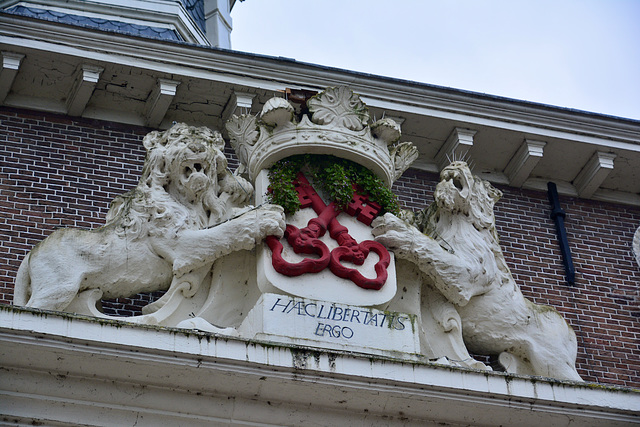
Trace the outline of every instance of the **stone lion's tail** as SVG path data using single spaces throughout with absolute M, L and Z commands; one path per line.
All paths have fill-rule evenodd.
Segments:
M 22 262 L 18 270 L 16 277 L 14 289 L 13 304 L 17 306 L 26 306 L 28 302 L 30 296 L 30 292 L 31 282 L 29 272 L 29 261 L 31 253 L 28 253 Z

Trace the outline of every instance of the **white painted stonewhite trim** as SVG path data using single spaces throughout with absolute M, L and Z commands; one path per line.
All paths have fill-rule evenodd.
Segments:
M 574 180 L 574 183 L 580 196 L 588 198 L 592 196 L 613 169 L 614 167 L 614 160 L 617 156 L 612 153 L 597 151 L 584 166 Z
M 193 331 L 134 325 L 58 313 L 25 310 L 2 306 L 0 310 L 0 389 L 0 412 L 25 423 L 34 420 L 67 421 L 69 417 L 79 416 L 76 422 L 110 416 L 116 424 L 140 420 L 149 425 L 162 417 L 189 425 L 205 422 L 241 424 L 287 425 L 314 422 L 320 425 L 396 425 L 438 423 L 473 425 L 516 425 L 520 426 L 559 425 L 571 419 L 575 425 L 622 426 L 640 422 L 640 391 L 590 384 L 566 382 L 462 369 L 430 363 L 405 363 L 396 360 L 338 351 L 324 351 L 223 337 Z
M 223 123 L 232 117 L 233 114 L 250 114 L 252 109 L 253 104 L 256 94 L 247 93 L 234 91 L 230 96 L 228 101 L 221 115 L 222 121 Z M 241 110 L 237 111 L 239 107 Z
M 2 67 L 0 70 L 0 103 L 3 103 L 12 86 L 21 64 L 22 61 L 26 55 L 5 51 L 1 51 L 2 59 Z
M 14 17 L 0 15 L 0 43 L 9 43 L 26 48 L 35 48 L 129 66 L 140 67 L 165 73 L 246 85 L 262 89 L 276 91 L 292 86 L 317 90 L 332 86 L 348 85 L 359 94 L 367 105 L 386 109 L 463 121 L 472 124 L 491 126 L 533 134 L 538 137 L 559 138 L 606 147 L 640 152 L 638 125 L 628 120 L 587 113 L 576 112 L 525 102 L 478 95 L 471 96 L 466 92 L 352 72 L 262 56 L 116 35 L 33 20 L 18 20 Z M 21 38 L 15 38 L 13 34 L 20 34 Z
M 67 98 L 67 113 L 71 116 L 81 116 L 86 107 L 104 69 L 101 67 L 94 66 L 87 64 L 83 64 L 77 71 L 76 80 Z
M 146 125 L 150 127 L 158 127 L 164 118 L 172 101 L 175 96 L 177 89 L 181 82 L 172 80 L 158 78 L 154 87 L 146 102 L 145 111 Z
M 206 24 L 206 33 L 211 45 L 227 49 L 231 49 L 231 43 L 230 36 L 232 29 L 232 20 L 230 13 L 232 6 L 229 0 L 204 0 L 204 16 Z
M 522 144 L 505 169 L 504 172 L 508 178 L 509 184 L 515 187 L 521 187 L 528 178 L 531 172 L 542 157 L 543 155 L 543 150 L 546 142 L 530 140 L 525 140 Z
M 436 155 L 435 160 L 439 171 L 441 170 L 450 163 L 455 160 L 464 160 L 473 145 L 473 140 L 474 136 L 477 132 L 474 130 L 456 127 L 451 133 Z

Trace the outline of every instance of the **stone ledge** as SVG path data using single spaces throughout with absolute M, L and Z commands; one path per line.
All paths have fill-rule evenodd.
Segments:
M 424 362 L 408 362 L 341 351 L 328 351 L 217 336 L 207 333 L 125 323 L 60 313 L 3 306 L 0 310 L 0 359 L 2 364 L 0 410 L 5 420 L 85 423 L 95 425 L 121 424 L 136 421 L 149 425 L 168 420 L 184 425 L 258 422 L 264 424 L 294 425 L 303 423 L 367 425 L 403 425 L 428 422 L 451 424 L 532 426 L 566 424 L 572 425 L 621 426 L 640 422 L 640 391 L 596 384 L 564 382 L 542 378 L 483 372 Z

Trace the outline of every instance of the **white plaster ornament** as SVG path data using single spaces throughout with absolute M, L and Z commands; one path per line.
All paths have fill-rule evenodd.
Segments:
M 275 108 L 285 110 L 282 100 L 267 103 L 262 114 L 269 122 L 247 115 L 233 117 L 227 124 L 232 143 L 242 162 L 246 163 L 250 179 L 255 180 L 257 203 L 263 202 L 269 186 L 266 169 L 279 160 L 298 154 L 329 154 L 347 159 L 369 168 L 389 187 L 418 156 L 418 150 L 409 142 L 398 142 L 400 127 L 389 118 L 370 124 L 368 112 L 358 96 L 345 88 L 331 88 L 308 101 L 311 117 L 303 116 L 298 123 L 293 116 L 288 122 L 280 120 L 276 124 L 268 114 Z M 491 369 L 470 356 L 462 339 L 462 322 L 454 305 L 445 299 L 439 291 L 425 283 L 415 265 L 401 260 L 402 267 L 398 269 L 392 255 L 387 271 L 388 277 L 380 289 L 366 289 L 334 274 L 330 268 L 321 268 L 313 274 L 285 275 L 273 268 L 274 252 L 265 247 L 258 251 L 258 266 L 257 283 L 262 295 L 287 295 L 327 305 L 349 304 L 350 310 L 360 313 L 375 307 L 393 313 L 403 313 L 412 319 L 411 334 L 420 354 L 411 356 L 443 361 L 448 364 L 486 370 Z M 327 331 L 344 326 L 339 319 L 315 319 L 303 330 L 297 329 L 298 342 L 274 331 L 275 307 L 265 307 L 261 299 L 239 329 L 244 337 L 265 338 L 308 345 L 313 340 L 318 341 L 313 345 L 339 349 L 339 339 L 354 351 L 363 350 L 356 343 L 361 342 L 358 330 L 354 329 L 353 341 L 345 343 L 344 334 L 332 337 Z M 372 240 L 372 228 L 343 211 L 334 217 L 356 242 Z M 304 208 L 286 218 L 287 229 L 308 229 L 330 201 L 326 200 L 318 209 Z M 407 340 L 378 335 L 377 342 L 366 351 L 396 357 L 407 357 L 412 351 L 401 356 L 398 342 Z M 283 238 L 281 257 L 293 264 L 304 263 L 309 255 L 297 253 Z M 365 277 L 376 278 L 375 266 L 381 257 L 369 254 L 368 260 L 358 268 Z M 329 253 L 339 247 L 339 242 L 328 232 L 319 237 Z M 306 190 L 299 188 L 300 197 L 309 196 Z M 295 323 L 297 328 L 309 321 Z M 391 335 L 400 333 L 391 329 Z
M 303 209 L 285 216 L 281 207 L 267 203 L 268 169 L 277 161 L 299 154 L 331 155 L 352 161 L 372 171 L 389 188 L 419 155 L 412 143 L 399 141 L 400 127 L 389 118 L 371 123 L 366 106 L 349 88 L 328 88 L 307 102 L 311 116 L 296 117 L 294 108 L 285 100 L 276 97 L 266 103 L 260 116 L 233 116 L 226 126 L 242 167 L 256 187 L 255 208 L 248 204 L 253 193 L 252 184 L 228 171 L 220 133 L 179 124 L 164 132 L 152 132 L 143 139 L 148 152 L 141 179 L 135 190 L 114 199 L 105 227 L 95 230 L 60 229 L 35 247 L 23 261 L 16 279 L 14 304 L 107 317 L 100 309 L 100 298 L 128 297 L 141 292 L 167 290 L 159 300 L 143 308 L 143 315 L 119 318 L 124 321 L 203 330 L 231 336 L 421 360 L 426 359 L 477 369 L 491 369 L 470 356 L 468 349 L 479 354 L 496 355 L 509 372 L 581 380 L 575 369 L 576 340 L 572 330 L 554 309 L 534 305 L 523 297 L 508 268 L 498 244 L 492 207 L 501 194 L 488 183 L 472 176 L 465 162 L 455 162 L 444 170 L 434 195 L 436 201 L 427 211 L 404 215 L 408 223 L 389 213 L 374 220 L 380 210 L 366 194 L 358 195 L 343 209 L 319 195 L 303 175 L 298 175 L 296 189 Z M 305 253 L 305 244 L 316 249 Z
M 418 150 L 410 142 L 396 143 L 400 132 L 399 126 L 389 118 L 383 119 L 369 125 L 369 114 L 366 106 L 359 97 L 346 87 L 328 89 L 307 101 L 311 117 L 304 115 L 298 123 L 292 113 L 292 108 L 286 100 L 276 97 L 266 103 L 261 114 L 262 120 L 250 115 L 233 116 L 226 125 L 233 147 L 242 163 L 246 165 L 249 177 L 253 181 L 263 169 L 267 169 L 277 161 L 298 154 L 322 154 L 331 155 L 353 161 L 368 168 L 389 187 L 409 166 L 418 156 Z
M 286 238 L 281 244 L 277 239 L 268 238 L 269 247 L 258 251 L 258 286 L 262 292 L 281 293 L 332 302 L 369 306 L 387 303 L 396 294 L 395 263 L 387 250 L 372 239 L 370 224 L 372 217 L 364 224 L 350 217 L 349 209 L 343 211 L 336 209 L 331 200 L 323 202 L 308 182 L 297 186 L 301 200 L 305 198 L 309 201 L 297 214 L 287 216 Z M 400 127 L 392 120 L 387 118 L 371 124 L 367 106 L 346 86 L 325 90 L 307 101 L 310 117 L 305 115 L 297 122 L 293 108 L 285 99 L 273 98 L 265 103 L 259 119 L 250 115 L 234 116 L 227 124 L 231 142 L 241 161 L 246 164 L 249 178 L 256 182 L 256 203 L 263 203 L 269 187 L 266 170 L 277 161 L 297 154 L 332 155 L 355 162 L 368 168 L 389 187 L 409 166 L 417 157 L 419 151 L 409 142 L 397 143 L 400 136 Z M 373 203 L 361 201 L 371 207 Z

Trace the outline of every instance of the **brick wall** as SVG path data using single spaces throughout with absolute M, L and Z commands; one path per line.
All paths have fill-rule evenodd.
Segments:
M 111 123 L 75 120 L 62 116 L 0 109 L 0 160 L 2 168 L 0 172 L 0 206 L 2 213 L 0 219 L 1 259 L 0 264 L 0 303 L 11 303 L 13 282 L 19 263 L 27 252 L 39 241 L 59 227 L 95 228 L 104 224 L 104 218 L 113 197 L 135 186 L 141 171 L 144 155 L 141 138 L 148 131 L 142 128 L 126 127 Z
M 496 220 L 503 250 L 514 277 L 526 296 L 536 303 L 552 305 L 561 312 L 577 333 L 579 350 L 577 367 L 584 380 L 640 388 L 640 314 L 638 289 L 640 271 L 631 251 L 631 240 L 636 227 L 640 224 L 640 209 L 631 207 L 565 197 L 559 199 L 567 214 L 566 223 L 576 269 L 576 284 L 570 287 L 564 283 L 564 272 L 546 193 L 501 187 L 505 197 L 496 205 Z M 144 128 L 56 115 L 0 108 L 0 303 L 11 304 L 15 274 L 24 255 L 39 241 L 59 227 L 95 228 L 102 225 L 111 199 L 136 185 L 144 159 L 143 137 L 149 130 Z M 431 201 L 436 175 L 409 169 L 393 188 L 406 208 L 421 209 Z M 104 303 L 106 310 L 113 314 L 128 315 L 139 312 L 140 307 L 159 295 L 154 294 Z M 232 168 L 238 163 L 230 161 Z
M 640 269 L 632 253 L 631 244 L 635 230 L 640 224 L 640 209 L 631 207 L 567 197 L 560 197 L 561 206 L 568 213 L 565 222 L 576 272 L 576 281 L 574 287 L 566 284 L 560 251 L 555 233 L 555 225 L 549 217 L 550 208 L 545 193 L 523 191 L 501 188 L 506 194 L 496 208 L 496 217 L 504 253 L 515 278 L 526 296 L 536 303 L 552 305 L 561 312 L 577 333 L 579 351 L 577 366 L 584 380 L 640 387 L 640 316 L 639 297 Z

